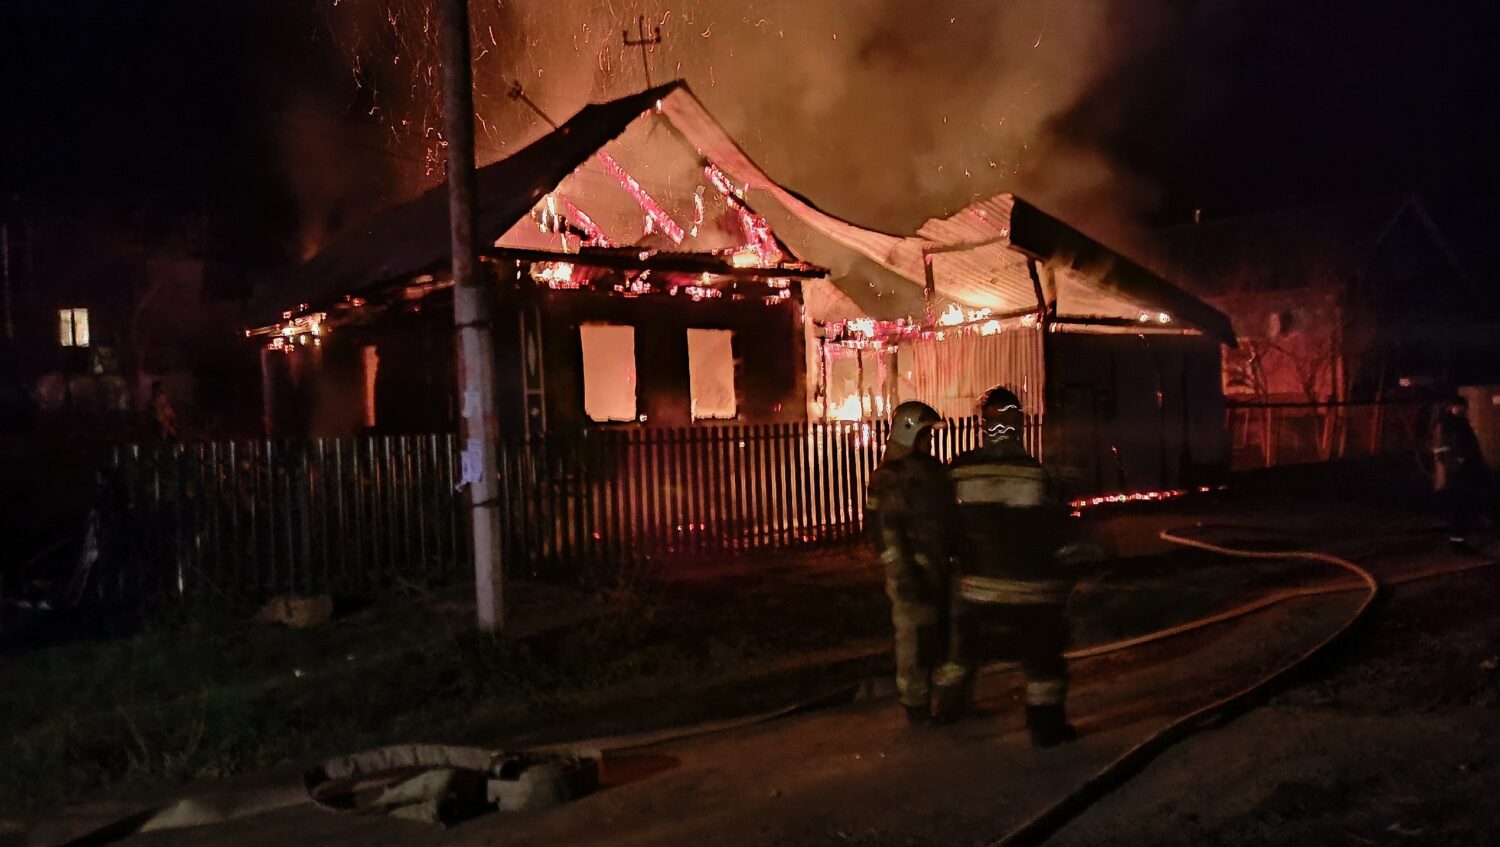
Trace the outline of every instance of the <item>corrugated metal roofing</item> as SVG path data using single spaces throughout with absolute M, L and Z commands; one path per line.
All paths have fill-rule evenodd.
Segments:
M 925 255 L 933 251 L 934 288 L 939 295 L 974 308 L 988 308 L 997 312 L 1015 311 L 1036 305 L 1035 288 L 1026 264 L 1028 255 L 1060 267 L 1055 295 L 1060 315 L 1134 319 L 1144 312 L 1167 311 L 1180 321 L 1233 343 L 1234 336 L 1228 319 L 1221 313 L 1139 265 L 1008 193 L 974 203 L 952 216 L 927 220 L 914 236 L 902 237 L 867 229 L 828 214 L 771 179 L 744 152 L 685 87 L 664 99 L 662 109 L 674 126 L 702 152 L 748 190 L 771 198 L 791 215 L 829 239 L 864 256 L 913 285 L 925 287 Z M 1014 222 L 1019 213 L 1022 224 L 1019 236 Z M 845 288 L 857 301 L 859 292 Z

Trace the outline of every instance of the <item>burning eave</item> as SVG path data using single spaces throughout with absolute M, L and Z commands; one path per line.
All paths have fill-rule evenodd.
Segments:
M 480 259 L 488 264 L 521 266 L 522 281 L 556 291 L 577 291 L 630 298 L 647 296 L 682 297 L 695 301 L 709 299 L 759 300 L 771 305 L 799 298 L 801 280 L 826 278 L 827 270 L 801 261 L 783 261 L 767 265 L 746 263 L 737 249 L 710 253 L 682 253 L 638 248 L 587 248 L 575 254 L 497 247 L 484 251 Z M 288 351 L 299 346 L 318 346 L 333 329 L 350 322 L 367 320 L 372 314 L 403 303 L 412 303 L 452 287 L 451 276 L 425 273 L 396 282 L 369 287 L 358 294 L 347 294 L 332 302 L 318 305 L 300 304 L 297 309 L 284 312 L 279 321 L 245 329 L 248 338 L 264 338 L 269 348 Z

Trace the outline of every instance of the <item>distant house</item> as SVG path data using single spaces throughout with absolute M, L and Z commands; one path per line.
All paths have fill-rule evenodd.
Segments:
M 128 218 L 15 205 L 7 208 L 0 223 L 0 380 L 4 380 L 0 413 L 11 429 L 43 428 L 104 438 L 136 438 L 148 431 L 146 410 L 153 382 L 159 382 L 193 433 L 244 434 L 245 398 L 254 388 L 253 361 L 230 335 L 243 319 L 242 307 L 248 295 L 248 278 L 240 268 L 209 259 L 191 219 L 153 227 Z
M 1414 197 L 1396 197 L 1174 226 L 1158 234 L 1156 266 L 1229 315 L 1242 344 L 1225 359 L 1226 395 L 1264 402 L 1370 401 L 1417 382 L 1461 382 L 1476 378 L 1490 365 L 1480 351 L 1488 340 L 1477 289 L 1428 213 Z

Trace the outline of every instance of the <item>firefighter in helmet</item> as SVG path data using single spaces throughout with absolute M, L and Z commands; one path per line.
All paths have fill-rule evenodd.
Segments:
M 1070 509 L 1056 492 L 1050 476 L 1022 445 L 1024 414 L 1017 395 L 1000 385 L 984 394 L 980 405 L 983 445 L 956 458 L 950 471 L 955 491 L 962 547 L 958 564 L 948 659 L 935 676 L 937 718 L 945 722 L 957 719 L 969 706 L 975 672 L 982 663 L 999 660 L 1020 660 L 1025 679 L 1026 723 L 1034 744 L 1044 747 L 1072 740 L 1077 735 L 1066 719 L 1067 664 L 1064 655 L 1070 636 L 1064 608 L 1075 579 L 1070 570 L 1094 554 L 1072 540 Z
M 931 676 L 941 662 L 948 638 L 947 613 L 954 500 L 951 485 L 943 465 L 931 455 L 932 433 L 942 420 L 934 409 L 919 402 L 904 402 L 893 410 L 890 437 L 881 461 L 869 480 L 866 521 L 880 552 L 894 629 L 898 697 L 912 726 L 931 721 Z

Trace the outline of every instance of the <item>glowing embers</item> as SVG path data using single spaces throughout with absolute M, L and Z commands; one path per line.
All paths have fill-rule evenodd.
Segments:
M 589 251 L 576 255 L 576 261 L 561 260 L 539 261 L 530 264 L 528 275 L 534 283 L 552 290 L 588 291 L 630 298 L 649 296 L 684 297 L 694 301 L 728 299 L 739 301 L 758 300 L 767 305 L 775 305 L 792 300 L 796 292 L 788 278 L 740 279 L 728 274 L 705 271 L 664 270 L 657 268 L 610 268 L 606 262 L 622 254 L 616 251 L 599 251 L 599 263 L 591 263 Z M 645 263 L 657 256 L 663 256 L 665 261 L 680 260 L 685 254 L 645 250 L 630 255 Z M 712 258 L 712 254 L 701 254 L 704 259 Z
M 604 232 L 586 213 L 567 198 L 563 196 L 562 205 L 568 222 L 583 232 L 586 237 L 582 242 L 581 246 L 607 247 L 612 244 Z
M 957 326 L 967 324 L 976 323 L 987 318 L 991 315 L 991 310 L 986 308 L 971 310 L 965 310 L 956 303 L 951 303 L 938 319 L 938 324 L 942 326 Z M 998 323 L 993 320 L 989 323 L 996 323 L 998 328 Z
M 565 196 L 555 192 L 547 195 L 544 200 L 533 212 L 540 233 L 547 235 L 558 234 L 564 252 L 585 247 L 611 247 L 610 240 L 603 230 L 591 217 Z M 576 244 L 570 246 L 570 236 Z
M 632 197 L 647 215 L 647 231 L 658 230 L 669 237 L 674 244 L 681 244 L 686 236 L 684 231 L 655 199 L 650 196 L 635 178 L 628 173 L 614 158 L 601 150 L 596 155 L 607 171 Z
M 265 346 L 269 349 L 290 352 L 299 346 L 321 347 L 323 337 L 329 332 L 325 323 L 328 315 L 323 312 L 315 312 L 294 317 L 289 313 L 284 313 L 286 317 L 281 323 L 259 331 L 247 331 L 246 335 L 271 335 Z
M 769 267 L 782 261 L 785 257 L 769 224 L 745 204 L 742 191 L 736 189 L 727 175 L 713 163 L 706 163 L 704 167 L 704 176 L 721 193 L 737 215 L 741 229 L 747 239 L 747 246 L 731 255 L 731 263 L 736 267 Z
M 738 268 L 749 268 L 761 266 L 762 258 L 756 251 L 750 248 L 743 248 L 732 253 L 729 257 L 731 266 Z
M 1121 494 L 1101 495 L 1073 500 L 1070 505 L 1076 510 L 1104 505 L 1141 502 L 1159 502 L 1178 498 L 1191 493 L 1205 493 L 1226 490 L 1228 486 L 1201 486 L 1195 489 L 1179 489 Z
M 553 289 L 577 289 L 583 287 L 582 274 L 576 274 L 576 266 L 570 262 L 547 262 L 532 264 L 530 270 L 532 279 L 536 282 L 547 286 Z
M 714 279 L 712 275 L 706 272 L 700 275 L 700 284 L 692 285 L 674 286 L 668 289 L 668 293 L 673 296 L 681 295 L 686 296 L 696 302 L 706 299 L 715 299 L 724 297 L 724 292 L 722 288 L 712 287 Z
M 1143 312 L 1139 313 L 1138 320 L 1141 323 L 1154 323 L 1163 325 L 1170 324 L 1173 319 L 1169 313 L 1163 312 Z
M 903 319 L 892 321 L 879 321 L 869 318 L 862 318 L 825 324 L 825 335 L 830 342 L 855 347 L 877 347 L 894 346 L 907 341 L 924 340 L 942 341 L 967 334 L 994 336 L 1006 331 L 1037 328 L 1040 324 L 1036 315 L 1031 314 L 1004 320 L 991 318 L 989 309 L 965 310 L 955 304 L 950 306 L 933 326 Z

